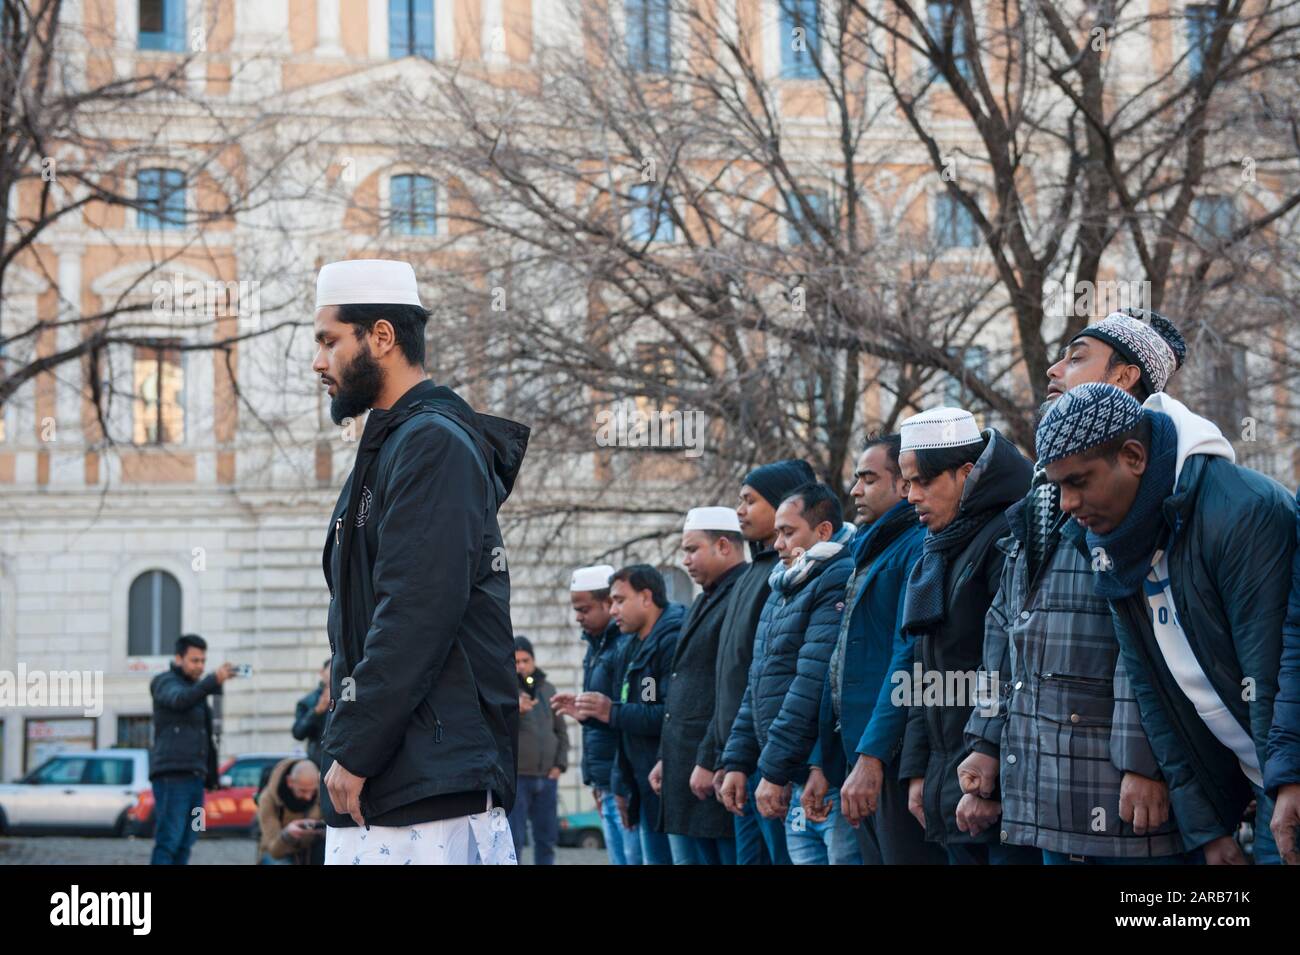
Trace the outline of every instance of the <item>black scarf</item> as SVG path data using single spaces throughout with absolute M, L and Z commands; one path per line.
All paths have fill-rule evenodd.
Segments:
M 294 763 L 289 766 L 282 775 L 277 786 L 277 796 L 287 810 L 297 813 L 307 813 L 317 802 L 316 798 L 304 800 L 295 796 L 289 785 L 289 776 L 298 763 Z

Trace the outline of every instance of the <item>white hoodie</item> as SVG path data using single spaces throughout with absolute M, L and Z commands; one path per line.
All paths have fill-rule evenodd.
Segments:
M 1161 549 L 1153 555 L 1152 568 L 1144 584 L 1144 591 L 1152 613 L 1153 628 L 1157 643 L 1172 675 L 1203 721 L 1216 738 L 1235 753 L 1244 774 L 1257 786 L 1263 785 L 1258 753 L 1250 736 L 1223 703 L 1195 656 L 1177 616 L 1171 588 L 1166 553 Z M 1235 463 L 1235 451 L 1215 424 L 1191 411 L 1180 402 L 1164 393 L 1155 393 L 1144 404 L 1144 408 L 1164 413 L 1172 419 L 1177 430 L 1177 454 L 1175 476 L 1175 489 L 1186 459 L 1196 454 L 1224 457 Z

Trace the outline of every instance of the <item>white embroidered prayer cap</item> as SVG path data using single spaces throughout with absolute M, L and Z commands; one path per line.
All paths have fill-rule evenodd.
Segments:
M 698 530 L 731 532 L 737 534 L 741 533 L 738 517 L 734 508 L 719 506 L 696 507 L 690 510 L 686 516 L 683 532 Z
M 570 592 L 589 592 L 609 589 L 609 578 L 615 573 L 615 568 L 607 563 L 579 568 L 573 572 L 570 585 Z
M 405 261 L 374 259 L 354 259 L 329 263 L 322 267 L 318 275 L 316 293 L 316 310 L 328 306 L 352 304 L 385 304 L 423 306 L 419 298 L 417 281 L 413 267 Z
M 972 414 L 964 409 L 951 407 L 938 407 L 907 418 L 900 425 L 901 444 L 900 452 L 955 447 L 978 443 L 984 439 Z

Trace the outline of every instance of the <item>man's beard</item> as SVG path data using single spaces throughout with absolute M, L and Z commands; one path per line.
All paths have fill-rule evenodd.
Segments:
M 383 370 L 374 359 L 367 344 L 363 343 L 351 363 L 346 367 L 337 383 L 338 391 L 331 401 L 330 414 L 335 424 L 342 424 L 347 418 L 354 418 L 372 407 L 377 399 L 384 382 Z

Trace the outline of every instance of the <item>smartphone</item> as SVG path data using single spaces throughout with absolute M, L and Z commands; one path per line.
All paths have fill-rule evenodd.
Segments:
M 235 664 L 233 668 L 235 675 L 242 678 L 251 677 L 253 673 L 253 668 L 251 664 Z

